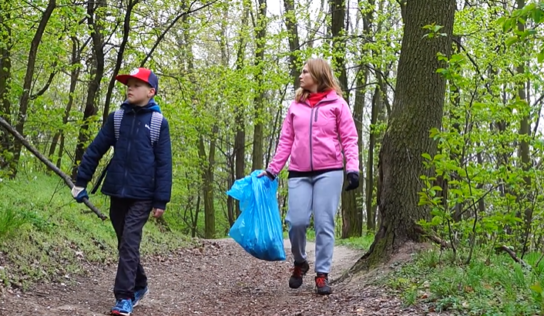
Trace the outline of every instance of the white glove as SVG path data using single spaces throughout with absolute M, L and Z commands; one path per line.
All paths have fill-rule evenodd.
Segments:
M 80 193 L 86 188 L 74 186 L 71 191 L 72 196 L 75 198 L 76 198 L 79 194 Z

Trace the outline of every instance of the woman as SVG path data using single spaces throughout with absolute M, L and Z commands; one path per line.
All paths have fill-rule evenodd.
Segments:
M 272 161 L 266 170 L 260 176 L 266 175 L 272 179 L 276 178 L 290 156 L 288 187 L 288 212 L 286 217 L 294 262 L 294 268 L 288 284 L 292 288 L 298 288 L 302 285 L 303 277 L 309 269 L 305 251 L 306 241 L 306 230 L 310 223 L 310 217 L 313 211 L 316 237 L 315 281 L 318 294 L 326 295 L 332 293 L 328 280 L 328 274 L 330 270 L 335 240 L 335 216 L 340 198 L 344 178 L 342 158 L 346 157 L 346 171 L 349 184 L 345 190 L 352 190 L 359 187 L 358 136 L 350 110 L 334 77 L 330 65 L 322 59 L 310 59 L 305 65 L 300 76 L 300 86 L 284 120 L 277 150 Z

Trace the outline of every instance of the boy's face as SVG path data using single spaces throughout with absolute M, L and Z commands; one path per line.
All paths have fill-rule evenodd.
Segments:
M 127 82 L 127 98 L 130 103 L 134 105 L 140 106 L 144 106 L 148 104 L 149 100 L 155 95 L 155 89 L 145 82 L 134 78 L 130 78 Z

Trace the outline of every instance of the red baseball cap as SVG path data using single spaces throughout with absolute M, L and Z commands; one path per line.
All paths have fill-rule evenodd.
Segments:
M 116 76 L 116 80 L 125 85 L 126 85 L 129 79 L 132 78 L 138 79 L 145 82 L 155 89 L 155 95 L 158 90 L 158 78 L 150 69 L 144 68 L 134 68 L 128 75 L 126 74 Z

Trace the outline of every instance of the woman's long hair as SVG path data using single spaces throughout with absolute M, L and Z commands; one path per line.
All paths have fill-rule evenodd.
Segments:
M 305 64 L 313 80 L 318 86 L 317 91 L 322 92 L 329 90 L 335 90 L 338 95 L 342 97 L 342 91 L 336 79 L 333 74 L 332 67 L 323 59 L 319 58 L 315 58 L 307 61 Z M 296 92 L 295 98 L 296 102 L 304 102 L 308 97 L 311 92 L 302 88 L 298 88 Z

